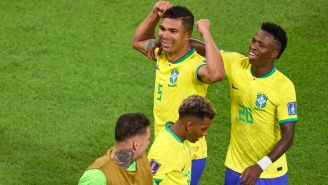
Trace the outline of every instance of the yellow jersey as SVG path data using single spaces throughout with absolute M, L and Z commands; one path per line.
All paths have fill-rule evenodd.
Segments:
M 227 167 L 241 174 L 248 166 L 253 165 L 264 156 L 270 152 L 281 137 L 280 125 L 289 122 L 298 122 L 296 108 L 296 97 L 294 85 L 290 80 L 274 67 L 268 74 L 260 77 L 254 77 L 252 73 L 251 66 L 247 57 L 237 53 L 221 52 L 224 63 L 226 76 L 229 81 L 231 100 L 231 133 L 230 142 L 225 163 Z M 260 178 L 273 178 L 282 176 L 288 171 L 285 153 L 262 173 Z
M 173 123 L 168 121 L 165 128 L 155 139 L 152 145 L 148 154 L 148 161 L 149 159 L 155 183 L 156 182 L 162 185 L 189 185 L 191 178 L 191 154 L 188 145 L 177 136 L 171 131 L 170 127 Z
M 206 96 L 208 84 L 207 85 L 199 80 L 197 74 L 200 67 L 207 64 L 206 63 L 205 59 L 194 50 L 196 49 L 192 49 L 186 54 L 175 62 L 169 62 L 164 51 L 159 55 L 157 55 L 158 47 L 155 51 L 155 56 L 157 61 L 156 68 L 156 73 L 154 93 L 154 105 L 153 110 L 155 126 L 155 137 L 164 128 L 165 124 L 168 120 L 175 122 L 179 118 L 178 110 L 183 100 L 189 96 L 195 94 L 202 96 Z M 207 158 L 207 146 L 205 136 L 195 143 L 189 143 L 192 151 L 192 158 L 195 159 Z

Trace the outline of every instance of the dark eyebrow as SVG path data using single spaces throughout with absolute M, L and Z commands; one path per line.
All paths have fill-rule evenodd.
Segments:
M 259 43 L 260 44 L 264 44 L 264 42 L 258 39 L 257 40 L 255 36 L 254 38 L 253 36 L 252 41 L 255 41 Z
M 170 31 L 178 31 L 178 29 L 173 28 L 169 28 Z

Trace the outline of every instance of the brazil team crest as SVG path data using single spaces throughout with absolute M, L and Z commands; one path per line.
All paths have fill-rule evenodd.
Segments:
M 264 93 L 258 93 L 257 95 L 257 99 L 255 103 L 258 108 L 264 108 L 266 105 L 266 103 L 268 99 L 265 95 Z
M 175 84 L 176 83 L 178 78 L 179 72 L 177 69 L 173 69 L 171 72 L 170 79 L 170 83 Z

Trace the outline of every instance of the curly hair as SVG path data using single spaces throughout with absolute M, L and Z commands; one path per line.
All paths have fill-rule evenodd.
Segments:
M 201 96 L 197 95 L 192 95 L 183 100 L 183 101 L 179 108 L 179 118 L 183 118 L 189 116 L 193 116 L 197 118 L 203 119 L 206 117 L 212 119 L 213 119 L 216 114 L 216 112 L 212 104 L 205 98 Z

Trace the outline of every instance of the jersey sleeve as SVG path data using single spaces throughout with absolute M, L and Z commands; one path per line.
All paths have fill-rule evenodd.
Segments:
M 203 82 L 202 81 L 198 75 L 198 72 L 201 67 L 207 65 L 205 58 L 202 63 L 196 65 L 196 67 L 194 71 L 193 77 L 193 81 L 197 83 L 205 83 Z
M 161 181 L 166 181 L 167 177 L 167 175 L 171 173 L 174 169 L 172 164 L 171 161 L 174 160 L 172 156 L 173 155 L 168 154 L 163 148 L 158 145 L 154 145 L 153 143 L 153 145 L 149 152 L 148 157 L 148 158 L 153 176 L 155 182 L 158 183 L 163 182 Z
M 296 101 L 296 96 L 295 89 L 294 85 L 290 82 L 284 87 L 280 93 L 280 102 L 278 106 L 277 107 L 277 112 L 279 123 L 281 124 L 289 122 L 297 122 L 298 120 L 297 116 Z
M 228 78 L 230 77 L 233 70 L 233 65 L 237 64 L 235 63 L 237 62 L 241 60 L 239 59 L 246 57 L 238 53 L 234 52 L 231 52 L 222 50 L 220 51 L 223 61 L 224 65 L 225 73 Z
M 79 181 L 78 185 L 106 185 L 106 179 L 105 175 L 101 170 L 97 169 L 91 169 L 86 171 L 85 171 Z

